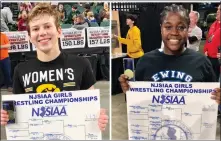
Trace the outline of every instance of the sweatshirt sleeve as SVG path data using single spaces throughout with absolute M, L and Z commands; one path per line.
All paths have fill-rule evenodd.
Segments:
M 128 35 L 132 38 L 128 39 L 126 39 L 124 38 L 118 37 L 119 42 L 124 44 L 132 46 L 131 49 L 130 47 L 131 52 L 135 52 L 139 51 L 139 50 L 141 47 L 141 42 L 140 31 L 139 29 L 136 29 L 132 30 L 131 34 Z

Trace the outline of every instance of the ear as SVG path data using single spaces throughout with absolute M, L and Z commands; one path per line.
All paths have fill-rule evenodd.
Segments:
M 162 24 L 160 24 L 161 34 L 162 37 Z
M 30 32 L 28 36 L 30 42 L 33 43 L 31 37 Z
M 60 39 L 62 32 L 61 27 L 58 27 L 57 32 L 58 30 L 58 36 Z

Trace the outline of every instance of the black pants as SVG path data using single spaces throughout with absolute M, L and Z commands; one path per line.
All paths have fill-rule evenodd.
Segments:
M 11 72 L 11 65 L 10 58 L 8 57 L 2 60 L 0 60 L 0 70 L 1 68 L 3 73 L 4 79 L 4 84 L 8 89 L 8 87 L 12 87 L 12 83 Z
M 220 67 L 218 58 L 212 58 L 208 57 L 208 59 L 209 59 L 211 63 L 216 76 L 216 81 L 218 82 L 220 74 Z

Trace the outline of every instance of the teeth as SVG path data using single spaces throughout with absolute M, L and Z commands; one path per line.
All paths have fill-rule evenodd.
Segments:
M 43 42 L 51 40 L 49 39 L 42 39 L 44 40 L 40 40 L 40 42 Z
M 173 39 L 168 40 L 172 43 L 178 43 L 180 41 L 175 39 Z

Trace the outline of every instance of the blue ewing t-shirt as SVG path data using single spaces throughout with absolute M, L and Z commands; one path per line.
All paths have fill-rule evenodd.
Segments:
M 216 82 L 216 77 L 211 64 L 210 62 L 204 55 L 197 52 L 193 50 L 187 48 L 182 54 L 177 56 L 175 55 L 168 55 L 161 52 L 157 49 L 147 53 L 142 57 L 140 59 L 137 64 L 136 68 L 135 77 L 136 81 L 150 81 L 161 82 L 165 81 L 188 82 Z

